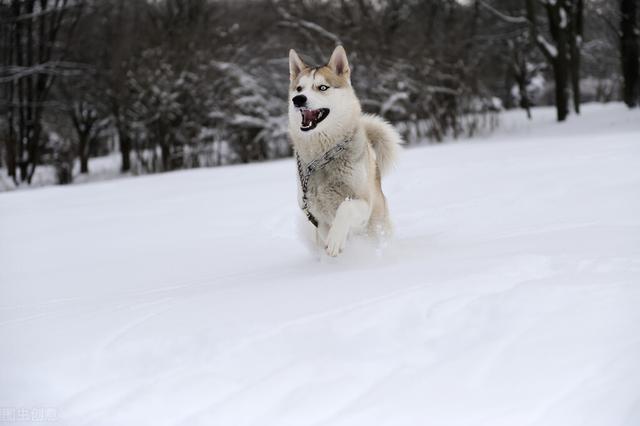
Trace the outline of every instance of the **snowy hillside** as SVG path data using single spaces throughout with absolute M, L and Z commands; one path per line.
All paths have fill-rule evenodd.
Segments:
M 189 171 L 67 187 L 53 187 L 0 194 L 0 424 L 27 424 L 38 414 L 66 425 L 343 425 L 630 426 L 640 424 L 640 114 L 618 105 L 589 105 L 582 116 L 557 125 L 552 109 L 535 110 L 533 123 L 527 123 L 520 111 L 504 115 L 501 129 L 492 137 L 406 150 L 397 170 L 383 183 L 396 229 L 395 239 L 381 251 L 354 240 L 342 258 L 330 259 L 312 254 L 300 239 L 294 161 Z

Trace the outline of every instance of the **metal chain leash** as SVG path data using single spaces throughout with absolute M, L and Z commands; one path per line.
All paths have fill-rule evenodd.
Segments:
M 296 151 L 296 157 L 298 173 L 300 181 L 302 194 L 302 204 L 301 208 L 305 213 L 309 221 L 316 227 L 318 226 L 318 221 L 308 209 L 308 195 L 307 197 L 309 180 L 314 173 L 323 168 L 332 161 L 347 148 L 347 144 L 351 141 L 352 137 L 338 144 L 337 144 L 322 155 L 312 161 L 304 168 L 299 156 Z

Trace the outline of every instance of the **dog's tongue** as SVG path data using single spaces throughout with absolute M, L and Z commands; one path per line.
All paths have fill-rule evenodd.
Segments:
M 305 109 L 307 110 L 302 110 L 302 114 L 303 120 L 302 125 L 304 126 L 308 126 L 316 119 L 319 110 L 315 110 Z

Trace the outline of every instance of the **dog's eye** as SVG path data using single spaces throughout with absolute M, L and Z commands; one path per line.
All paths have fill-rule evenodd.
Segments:
M 302 91 L 302 87 L 301 86 L 297 86 L 296 89 L 297 92 L 301 92 Z
M 321 85 L 317 88 L 321 91 L 325 91 L 330 87 L 326 85 L 325 85 Z

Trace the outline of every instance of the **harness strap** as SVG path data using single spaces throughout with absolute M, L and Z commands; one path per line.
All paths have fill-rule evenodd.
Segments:
M 323 154 L 319 157 L 315 159 L 305 166 L 303 166 L 302 162 L 297 152 L 296 153 L 297 168 L 301 186 L 302 196 L 302 204 L 301 208 L 304 212 L 311 223 L 316 227 L 318 226 L 318 221 L 308 209 L 308 199 L 307 194 L 309 181 L 312 175 L 323 168 L 332 161 L 347 148 L 347 144 L 351 141 L 352 137 L 338 144 L 337 144 Z

